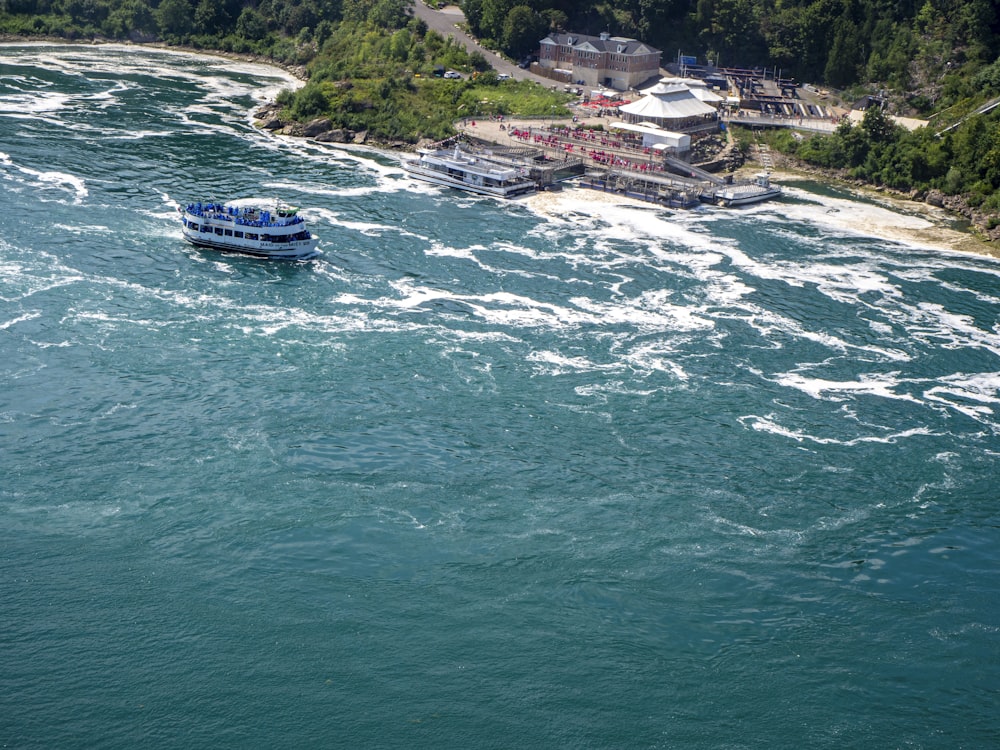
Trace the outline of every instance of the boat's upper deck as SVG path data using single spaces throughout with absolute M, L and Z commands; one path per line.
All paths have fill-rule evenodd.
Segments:
M 231 222 L 236 225 L 263 228 L 291 227 L 304 223 L 303 217 L 298 216 L 296 208 L 274 201 L 262 201 L 250 199 L 242 199 L 223 204 L 211 202 L 205 203 L 200 202 L 188 204 L 185 208 L 185 213 L 206 221 L 214 221 Z

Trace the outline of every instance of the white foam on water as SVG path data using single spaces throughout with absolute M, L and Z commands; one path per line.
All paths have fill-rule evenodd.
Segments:
M 941 347 L 947 349 L 982 349 L 1000 356 L 1000 330 L 988 331 L 978 327 L 973 319 L 966 315 L 950 312 L 938 303 L 920 302 L 916 304 L 903 304 L 890 308 L 883 308 L 883 313 L 905 329 L 908 337 L 930 347 Z
M 623 369 L 621 363 L 611 363 L 599 364 L 584 356 L 568 356 L 556 351 L 542 350 L 534 350 L 527 355 L 526 360 L 538 365 L 535 369 L 537 374 L 560 375 L 575 372 L 617 372 Z
M 884 271 L 878 268 L 874 260 L 846 264 L 825 262 L 821 259 L 804 258 L 796 261 L 759 260 L 752 258 L 735 244 L 723 246 L 723 251 L 732 263 L 743 271 L 758 278 L 780 281 L 796 288 L 812 284 L 817 290 L 835 301 L 854 304 L 860 296 L 873 293 L 890 298 L 902 298 L 902 293 L 897 284 L 890 282 Z M 857 251 L 851 250 L 851 255 L 855 255 Z
M 431 246 L 424 251 L 427 256 L 460 258 L 459 259 L 474 261 L 478 263 L 478 259 L 475 254 L 477 250 L 481 251 L 487 249 L 481 245 L 476 245 L 464 248 L 460 248 L 446 245 L 437 240 L 431 241 Z
M 114 231 L 109 227 L 102 225 L 68 225 L 56 223 L 53 227 L 69 233 L 78 235 L 95 234 L 110 234 Z
M 396 187 L 387 181 L 378 183 L 374 185 L 368 185 L 352 187 L 327 187 L 307 183 L 267 182 L 262 186 L 282 191 L 294 191 L 302 194 L 334 197 L 338 198 L 355 197 L 398 192 Z
M 815 436 L 801 430 L 797 430 L 785 427 L 778 422 L 776 415 L 771 414 L 766 416 L 750 415 L 739 417 L 737 421 L 744 426 L 759 432 L 764 432 L 792 439 L 799 443 L 808 442 L 825 445 L 838 445 L 850 447 L 865 443 L 895 444 L 901 440 L 913 437 L 938 435 L 927 428 L 921 427 L 889 433 L 884 435 L 869 435 L 846 439 L 841 439 Z
M 404 237 L 412 237 L 422 240 L 428 239 L 405 230 L 398 226 L 346 219 L 342 213 L 321 207 L 308 207 L 300 210 L 299 214 L 309 221 L 310 230 L 322 234 L 319 224 L 323 222 L 335 228 L 356 231 L 367 236 L 378 237 L 390 232 Z
M 894 389 L 904 382 L 911 382 L 898 377 L 898 373 L 880 374 L 863 373 L 854 381 L 835 381 L 818 378 L 810 378 L 797 373 L 787 373 L 774 376 L 774 382 L 783 386 L 797 389 L 816 399 L 837 402 L 864 395 L 921 403 L 909 393 L 897 393 Z
M 28 119 L 32 119 L 38 115 L 57 112 L 66 108 L 71 99 L 69 95 L 58 92 L 39 91 L 32 93 L 22 93 L 0 96 L 0 114 Z
M 925 216 L 905 212 L 887 204 L 876 204 L 845 198 L 826 196 L 819 197 L 791 184 L 783 184 L 783 191 L 790 197 L 797 200 L 765 203 L 749 209 L 746 213 L 775 214 L 786 220 L 796 221 L 824 228 L 828 232 L 834 232 L 844 237 L 873 237 L 915 247 L 935 247 L 915 238 L 915 233 L 925 233 L 936 228 L 935 222 Z M 948 244 L 942 243 L 936 249 L 952 249 Z
M 607 302 L 599 301 L 584 297 L 574 297 L 570 300 L 577 308 L 590 314 L 590 322 L 594 324 L 599 323 L 603 326 L 630 325 L 642 332 L 667 331 L 705 331 L 714 329 L 715 321 L 699 314 L 697 308 L 670 304 L 667 300 L 668 294 L 664 292 L 650 291 L 642 294 L 636 299 Z
M 680 364 L 669 355 L 677 356 L 675 349 L 662 342 L 640 344 L 630 348 L 621 354 L 622 361 L 630 366 L 632 370 L 643 374 L 658 371 L 670 374 L 677 380 L 682 382 L 690 380 L 690 376 Z
M 989 423 L 995 431 L 1000 431 L 1000 426 L 997 422 L 997 417 L 1000 412 L 996 405 L 1000 404 L 1000 372 L 970 374 L 958 373 L 940 378 L 937 385 L 924 391 L 923 395 L 928 401 L 944 405 L 977 421 Z
M 406 187 L 406 180 L 400 179 L 406 175 L 398 160 L 386 162 L 386 159 L 394 159 L 392 155 L 365 145 L 325 143 L 300 139 L 293 139 L 304 143 L 310 154 L 324 161 L 332 161 L 360 167 L 367 173 L 377 176 L 386 192 L 393 191 L 403 191 Z
M 456 293 L 444 290 L 414 285 L 411 280 L 400 280 L 391 283 L 401 296 L 396 299 L 383 299 L 368 301 L 372 306 L 401 309 L 415 309 L 433 302 L 452 301 L 464 304 L 478 317 L 493 325 L 520 327 L 548 327 L 554 329 L 577 329 L 581 327 L 601 327 L 624 325 L 643 331 L 703 331 L 712 329 L 715 325 L 711 320 L 700 317 L 687 307 L 662 304 L 655 293 L 645 294 L 634 300 L 610 302 L 600 302 L 584 297 L 573 297 L 568 300 L 572 306 L 538 301 L 526 296 L 505 292 L 495 292 L 478 295 Z
M 6 330 L 22 322 L 39 318 L 41 317 L 41 312 L 30 312 L 26 313 L 7 321 L 0 321 L 0 330 Z
M 755 290 L 732 273 L 718 267 L 726 259 L 739 254 L 734 242 L 713 236 L 704 224 L 712 222 L 709 213 L 703 210 L 668 212 L 641 202 L 583 189 L 538 195 L 529 206 L 547 221 L 536 231 L 558 242 L 568 231 L 587 236 L 587 241 L 577 241 L 578 253 L 563 251 L 560 257 L 573 264 L 597 269 L 609 275 L 619 273 L 620 282 L 609 286 L 616 293 L 635 278 L 628 267 L 641 265 L 663 273 L 700 282 L 699 294 L 705 299 L 700 309 L 685 305 L 694 311 L 690 315 L 705 320 L 728 313 L 706 312 L 708 308 L 728 309 L 739 305 Z
M 581 226 L 605 233 L 606 239 L 618 242 L 636 243 L 655 253 L 662 250 L 662 242 L 666 241 L 673 246 L 684 248 L 686 254 L 717 251 L 723 243 L 697 224 L 678 221 L 679 212 L 673 213 L 640 201 L 581 188 L 541 193 L 529 197 L 523 204 L 533 212 L 556 225 Z M 701 210 L 692 210 L 688 216 L 701 217 Z
M 1000 296 L 990 294 L 981 290 L 969 289 L 946 281 L 934 279 L 943 289 L 960 294 L 966 294 L 970 295 L 980 302 L 995 306 L 1000 308 Z
M 0 287 L 0 300 L 7 302 L 22 301 L 42 292 L 79 282 L 84 278 L 71 269 L 64 268 L 54 259 L 43 259 L 53 264 L 44 268 L 15 261 L 0 259 L 0 279 L 3 283 Z
M 84 179 L 72 174 L 55 171 L 46 171 L 18 164 L 14 164 L 8 155 L 2 154 L 0 160 L 0 179 L 7 180 L 19 185 L 36 189 L 47 189 L 51 188 L 72 194 L 72 203 L 79 205 L 89 195 Z M 39 195 L 39 200 L 48 200 Z

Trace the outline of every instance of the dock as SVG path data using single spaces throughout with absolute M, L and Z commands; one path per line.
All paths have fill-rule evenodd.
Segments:
M 616 194 L 665 206 L 677 208 L 692 208 L 701 202 L 704 189 L 704 184 L 697 181 L 669 175 L 637 174 L 629 171 L 606 168 L 591 168 L 576 182 L 582 187 Z
M 582 187 L 618 194 L 668 207 L 691 208 L 702 203 L 734 205 L 733 196 L 739 195 L 738 205 L 776 196 L 776 188 L 763 189 L 754 181 L 734 181 L 731 175 L 720 176 L 674 156 L 647 148 L 623 135 L 607 131 L 579 130 L 565 124 L 480 122 L 461 133 L 486 159 L 527 169 L 539 191 L 557 189 L 562 181 L 573 179 Z

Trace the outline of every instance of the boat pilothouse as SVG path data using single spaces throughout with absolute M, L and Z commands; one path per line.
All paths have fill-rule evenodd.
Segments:
M 507 165 L 480 155 L 463 151 L 457 143 L 453 149 L 422 149 L 418 151 L 419 156 L 415 159 L 404 160 L 403 165 L 407 172 L 417 179 L 478 194 L 504 198 L 509 198 L 534 191 L 537 187 L 526 169 Z
M 182 233 L 185 239 L 196 246 L 248 254 L 266 258 L 303 259 L 317 255 L 318 238 L 306 229 L 303 218 L 298 215 L 298 209 L 275 199 L 261 198 L 245 198 L 222 203 L 213 202 L 189 204 L 180 210 L 182 217 Z

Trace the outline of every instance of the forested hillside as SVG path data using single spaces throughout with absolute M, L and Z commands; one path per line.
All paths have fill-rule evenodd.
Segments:
M 663 50 L 664 61 L 675 59 L 678 52 L 729 67 L 776 67 L 789 77 L 840 88 L 865 83 L 908 93 L 913 108 L 926 111 L 934 107 L 941 95 L 952 99 L 969 94 L 975 74 L 996 61 L 1000 50 L 1000 17 L 995 0 L 462 0 L 461 5 L 473 32 L 516 57 L 529 51 L 531 39 L 551 27 L 593 34 L 603 31 L 641 39 Z
M 840 88 L 863 83 L 905 92 L 915 110 L 931 111 L 941 100 L 969 95 L 978 75 L 1000 56 L 1000 13 L 995 0 L 459 0 L 473 34 L 517 59 L 531 53 L 550 28 L 597 34 L 602 31 L 639 38 L 662 49 L 667 61 L 679 52 L 732 67 L 777 67 L 790 77 Z M 198 47 L 265 54 L 284 61 L 306 62 L 319 52 L 340 22 L 363 23 L 390 30 L 404 28 L 409 0 L 0 0 L 0 31 L 17 35 L 153 40 Z

